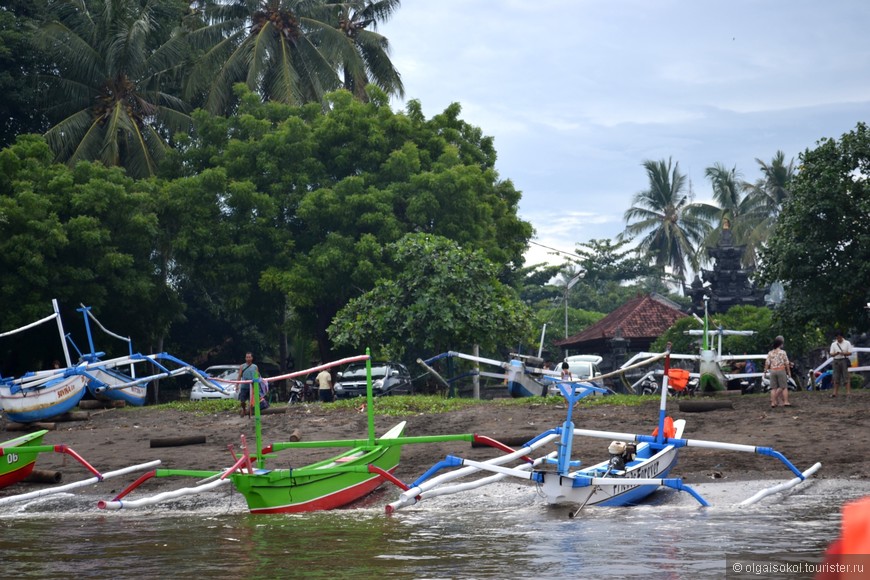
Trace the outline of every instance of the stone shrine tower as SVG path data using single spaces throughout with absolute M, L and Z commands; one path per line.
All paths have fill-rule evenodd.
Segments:
M 734 246 L 729 219 L 723 219 L 722 230 L 717 247 L 707 247 L 707 254 L 714 261 L 713 270 L 702 270 L 702 278 L 697 275 L 689 287 L 684 286 L 684 294 L 692 298 L 692 312 L 699 315 L 704 314 L 704 295 L 709 296 L 708 309 L 709 313 L 725 313 L 731 306 L 742 305 L 763 306 L 766 289 L 757 289 L 749 279 L 755 268 L 743 268 L 741 262 L 745 249 L 745 245 Z M 708 287 L 704 289 L 704 283 L 709 283 Z

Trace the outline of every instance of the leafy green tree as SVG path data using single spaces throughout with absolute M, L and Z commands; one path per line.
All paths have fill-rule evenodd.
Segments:
M 229 186 L 239 182 L 272 200 L 268 216 L 259 211 L 269 249 L 256 261 L 262 273 L 257 281 L 261 289 L 283 294 L 295 325 L 303 325 L 318 341 L 321 357 L 329 359 L 332 349 L 326 330 L 336 313 L 351 299 L 372 289 L 377 281 L 391 274 L 385 247 L 411 231 L 449 238 L 469 249 L 480 249 L 489 260 L 501 266 L 500 277 L 511 280 L 513 269 L 522 266 L 522 255 L 532 227 L 516 216 L 520 195 L 509 181 L 501 181 L 494 168 L 495 154 L 491 139 L 458 118 L 460 108 L 455 105 L 428 121 L 421 115 L 419 102 L 411 102 L 406 114 L 391 111 L 386 94 L 370 84 L 368 102 L 361 102 L 344 90 L 329 95 L 327 113 L 315 104 L 297 107 L 261 102 L 258 96 L 241 87 L 239 116 L 224 118 L 195 113 L 196 134 L 182 145 L 182 153 L 168 167 L 175 174 L 200 171 L 211 165 L 225 168 Z
M 380 279 L 372 290 L 350 301 L 335 317 L 329 328 L 330 335 L 336 344 L 350 346 L 358 351 L 370 344 L 383 356 L 400 358 L 409 353 L 436 353 L 451 348 L 462 350 L 477 344 L 485 351 L 491 352 L 501 347 L 526 341 L 532 332 L 530 311 L 518 299 L 515 291 L 499 282 L 497 276 L 499 268 L 484 257 L 482 252 L 464 250 L 450 240 L 425 234 L 409 234 L 387 248 L 395 265 L 392 276 Z
M 818 330 L 808 326 L 796 332 L 789 332 L 775 316 L 775 312 L 766 307 L 744 306 L 734 306 L 725 313 L 709 317 L 709 330 L 723 329 L 730 330 L 750 330 L 756 333 L 750 336 L 740 336 L 732 335 L 723 337 L 723 354 L 767 354 L 776 335 L 786 336 L 786 348 L 792 361 L 804 356 L 812 349 L 818 346 L 823 339 Z M 688 330 L 703 328 L 703 324 L 691 316 L 680 320 L 652 344 L 652 351 L 662 351 L 668 341 L 673 343 L 672 353 L 696 353 L 701 340 L 699 336 L 690 336 L 684 333 Z
M 45 135 L 58 160 L 73 165 L 80 160 L 98 160 L 109 166 L 124 166 L 133 177 L 153 176 L 168 147 L 168 139 L 175 132 L 189 129 L 190 122 L 185 103 L 174 95 L 163 91 L 161 84 L 182 61 L 186 52 L 185 38 L 167 25 L 180 17 L 180 3 L 175 0 L 154 0 L 147 2 L 131 2 L 124 0 L 66 0 L 57 7 L 57 19 L 45 23 L 35 38 L 38 45 L 52 60 L 54 73 L 45 79 L 50 85 L 44 96 L 50 107 L 45 111 L 54 124 Z
M 12 0 L 4 2 L 4 6 L 0 11 L 0 95 L 4 95 L 0 102 L 0 148 L 11 145 L 17 135 L 27 133 L 43 133 L 48 127 L 47 121 L 40 111 L 33 106 L 37 100 L 38 76 L 42 69 L 41 55 L 35 50 L 31 42 L 32 30 L 41 17 L 42 9 L 41 3 L 28 0 Z
M 762 254 L 761 272 L 765 283 L 781 281 L 786 289 L 785 300 L 777 312 L 785 324 L 786 331 L 800 332 L 808 325 L 826 329 L 840 328 L 866 332 L 868 327 L 867 288 L 870 284 L 870 237 L 866 225 L 870 219 L 870 135 L 865 123 L 859 123 L 855 129 L 838 139 L 823 138 L 814 149 L 803 152 L 800 157 L 800 171 L 792 182 L 791 195 L 785 202 L 773 232 Z
M 626 228 L 621 237 L 627 239 L 641 235 L 637 249 L 649 262 L 664 271 L 668 266 L 680 280 L 685 278 L 687 262 L 697 270 L 700 256 L 698 248 L 710 229 L 709 219 L 710 205 L 692 202 L 692 192 L 685 193 L 688 186 L 686 176 L 679 172 L 679 167 L 670 160 L 655 162 L 647 159 L 643 164 L 649 179 L 649 188 L 634 195 L 632 207 L 625 212 Z
M 108 328 L 133 335 L 134 343 L 143 349 L 152 344 L 165 330 L 164 316 L 169 315 L 160 299 L 165 289 L 151 264 L 152 242 L 158 228 L 154 200 L 157 194 L 154 182 L 131 180 L 122 170 L 84 162 L 72 169 L 52 162 L 52 151 L 41 137 L 31 135 L 18 138 L 14 145 L 0 151 L 0 266 L 7 275 L 0 287 L 0 319 L 5 327 L 15 327 L 43 317 L 49 312 L 51 298 L 56 298 L 65 309 L 64 320 L 84 349 L 79 325 L 80 315 L 71 311 L 81 303 L 91 306 Z M 109 348 L 101 343 L 98 348 L 109 352 Z
M 570 261 L 571 267 L 562 274 L 563 282 L 579 272 L 583 273 L 567 295 L 569 306 L 583 310 L 606 313 L 612 311 L 639 292 L 643 291 L 649 277 L 658 275 L 661 271 L 649 264 L 645 258 L 637 256 L 634 250 L 628 248 L 632 241 L 625 239 L 619 239 L 615 242 L 607 239 L 594 239 L 577 245 L 575 251 L 580 258 Z M 572 334 L 582 329 L 572 330 Z

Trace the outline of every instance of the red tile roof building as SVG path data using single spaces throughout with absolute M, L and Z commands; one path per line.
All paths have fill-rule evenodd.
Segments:
M 557 346 L 572 353 L 608 355 L 612 353 L 614 346 L 613 339 L 618 335 L 627 340 L 627 348 L 633 352 L 637 352 L 649 350 L 650 345 L 679 319 L 687 316 L 677 304 L 654 293 L 647 295 L 639 295 L 621 306 L 596 323 L 577 334 L 553 343 Z

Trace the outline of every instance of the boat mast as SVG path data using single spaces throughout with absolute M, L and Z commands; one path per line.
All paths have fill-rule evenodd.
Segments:
M 366 382 L 367 386 L 366 403 L 367 412 L 368 434 L 368 444 L 370 447 L 374 446 L 375 442 L 374 416 L 373 393 L 372 381 L 370 348 L 366 347 Z
M 57 301 L 56 299 L 52 299 L 52 304 L 60 336 L 62 348 L 64 353 L 66 367 L 71 367 L 72 365 L 67 345 L 64 331 Z

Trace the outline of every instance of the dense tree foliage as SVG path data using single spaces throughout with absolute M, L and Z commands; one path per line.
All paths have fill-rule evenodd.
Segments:
M 263 290 L 286 298 L 286 306 L 278 309 L 317 339 L 322 358 L 331 356 L 331 345 L 326 330 L 335 315 L 349 300 L 371 290 L 377 281 L 392 274 L 384 248 L 411 231 L 446 237 L 470 249 L 479 249 L 485 257 L 502 268 L 498 274 L 506 278 L 519 265 L 532 227 L 515 215 L 520 196 L 509 181 L 500 181 L 494 168 L 495 152 L 491 139 L 459 118 L 460 107 L 454 105 L 428 121 L 421 115 L 419 102 L 410 102 L 407 115 L 390 110 L 385 93 L 370 85 L 368 102 L 361 102 L 343 90 L 328 96 L 329 110 L 324 114 L 318 105 L 295 107 L 262 102 L 240 85 L 240 113 L 232 117 L 214 117 L 202 112 L 195 115 L 196 137 L 182 142 L 182 153 L 166 167 L 174 175 L 195 174 L 211 167 L 224 169 L 228 187 L 262 196 L 264 205 L 255 212 L 236 217 L 260 225 L 256 239 L 265 242 L 249 260 L 257 269 L 241 283 L 258 285 Z M 366 345 L 353 345 L 354 351 Z
M 0 152 L 0 266 L 5 275 L 0 289 L 1 319 L 5 330 L 28 323 L 50 313 L 50 300 L 55 297 L 65 307 L 68 321 L 80 317 L 69 312 L 83 302 L 92 307 L 109 326 L 122 332 L 134 332 L 148 344 L 156 341 L 165 329 L 169 313 L 152 262 L 152 242 L 158 229 L 154 183 L 134 181 L 117 168 L 106 168 L 100 164 L 82 163 L 73 168 L 52 163 L 52 153 L 43 139 L 27 135 Z M 6 343 L 5 347 L 20 347 L 21 343 Z
M 47 120 L 36 106 L 39 84 L 38 76 L 43 66 L 43 60 L 31 42 L 31 34 L 41 17 L 42 11 L 41 3 L 28 0 L 9 0 L 0 9 L 0 96 L 0 148 L 10 145 L 18 134 L 44 132 L 49 126 Z
M 265 102 L 242 87 L 238 115 L 218 118 L 201 111 L 195 115 L 196 132 L 179 139 L 180 150 L 169 155 L 162 166 L 163 177 L 137 181 L 99 164 L 79 163 L 72 167 L 55 164 L 44 140 L 32 136 L 3 151 L 0 182 L 5 271 L 16 273 L 2 285 L 6 309 L 0 315 L 4 329 L 43 316 L 53 296 L 68 304 L 87 303 L 110 322 L 135 330 L 143 349 L 167 347 L 201 361 L 218 352 L 225 359 L 251 348 L 261 355 L 310 357 L 308 336 L 319 340 L 319 357 L 333 356 L 326 330 L 336 313 L 350 301 L 374 288 L 378 281 L 399 275 L 386 248 L 409 232 L 447 238 L 494 264 L 493 277 L 513 281 L 532 227 L 516 216 L 520 194 L 494 170 L 495 154 L 491 139 L 460 119 L 457 105 L 428 120 L 421 115 L 419 103 L 412 102 L 406 114 L 390 110 L 385 93 L 372 86 L 365 104 L 344 91 L 331 95 L 326 113 L 317 103 L 299 108 Z M 305 347 L 292 353 L 284 344 L 287 335 L 296 336 Z M 367 344 L 347 344 L 356 353 Z
M 330 335 L 337 344 L 354 347 L 365 344 L 373 346 L 378 356 L 400 358 L 410 353 L 416 356 L 433 354 L 447 350 L 469 351 L 477 343 L 486 353 L 531 337 L 530 310 L 518 300 L 516 292 L 498 281 L 498 268 L 486 259 L 481 251 L 465 251 L 456 243 L 441 237 L 424 234 L 408 234 L 387 249 L 391 259 L 392 275 L 379 280 L 372 290 L 350 301 L 335 317 L 329 329 Z
M 799 330 L 808 324 L 828 330 L 838 327 L 865 332 L 868 327 L 867 301 L 870 282 L 870 234 L 866 225 L 870 219 L 870 133 L 865 123 L 859 123 L 855 129 L 838 139 L 822 139 L 815 149 L 805 151 L 800 157 L 800 171 L 792 182 L 791 195 L 785 202 L 775 228 L 762 255 L 762 272 L 766 282 L 781 281 L 786 287 L 785 301 L 778 311 L 789 329 Z

